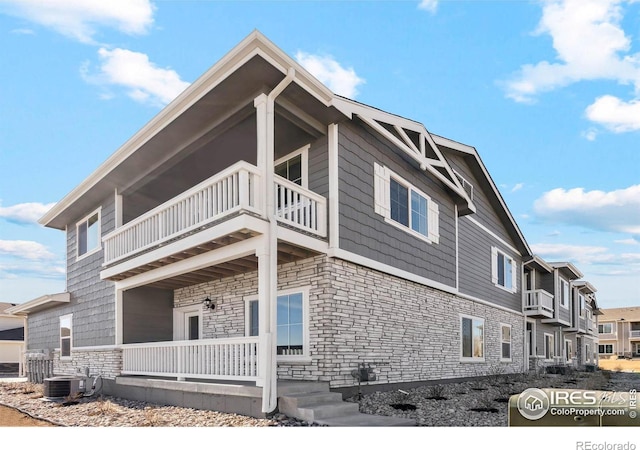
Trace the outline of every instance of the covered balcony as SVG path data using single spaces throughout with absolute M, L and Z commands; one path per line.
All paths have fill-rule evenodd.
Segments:
M 554 296 L 548 292 L 542 289 L 535 289 L 535 290 L 524 291 L 524 310 L 525 316 L 539 318 L 552 318 L 554 315 Z

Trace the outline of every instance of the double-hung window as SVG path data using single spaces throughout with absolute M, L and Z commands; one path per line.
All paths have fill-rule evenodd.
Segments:
M 611 344 L 599 344 L 598 347 L 598 353 L 603 354 L 613 354 L 613 345 Z
M 100 209 L 97 210 L 84 218 L 76 224 L 76 233 L 77 257 L 79 258 L 92 253 L 100 249 Z
M 584 295 L 580 294 L 579 295 L 579 313 L 580 317 L 585 317 L 585 300 Z
M 511 361 L 511 325 L 505 324 L 501 324 L 501 361 Z
M 59 326 L 60 354 L 60 359 L 71 359 L 72 337 L 72 314 L 68 314 L 60 317 Z
M 544 336 L 544 343 L 545 359 L 550 360 L 554 359 L 555 353 L 555 346 L 554 335 L 545 333 Z
M 383 216 L 386 222 L 431 243 L 439 243 L 439 207 L 429 196 L 407 181 L 394 173 L 388 168 L 375 163 L 374 168 L 375 212 Z
M 514 259 L 495 247 L 492 247 L 492 278 L 493 284 L 510 292 L 517 292 L 517 272 L 516 267 L 517 265 Z
M 470 316 L 461 316 L 461 361 L 484 361 L 484 319 Z

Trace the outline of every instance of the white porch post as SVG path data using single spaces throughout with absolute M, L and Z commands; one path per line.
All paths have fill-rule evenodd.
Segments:
M 119 345 L 123 344 L 123 291 L 116 282 L 115 289 L 115 340 L 114 344 Z

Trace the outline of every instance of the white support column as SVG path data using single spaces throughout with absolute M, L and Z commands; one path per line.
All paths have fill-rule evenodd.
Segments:
M 330 124 L 328 127 L 328 153 L 329 175 L 329 248 L 334 249 L 339 248 L 339 168 L 338 135 L 338 124 Z
M 269 213 L 266 204 L 267 200 L 268 178 L 269 169 L 268 171 L 267 146 L 268 138 L 267 127 L 267 102 L 268 98 L 266 94 L 261 94 L 254 99 L 254 106 L 256 109 L 256 130 L 257 138 L 256 142 L 257 158 L 257 166 L 261 174 L 262 185 L 260 190 L 264 194 L 260 196 L 260 204 L 255 205 L 261 212 L 263 218 L 267 218 Z M 273 167 L 273 160 L 271 165 Z
M 115 228 L 121 227 L 123 223 L 123 200 L 122 195 L 118 194 L 118 190 L 116 187 L 115 192 L 115 215 L 114 213 L 115 219 Z
M 123 344 L 123 291 L 116 282 L 115 291 L 115 345 L 119 345 Z

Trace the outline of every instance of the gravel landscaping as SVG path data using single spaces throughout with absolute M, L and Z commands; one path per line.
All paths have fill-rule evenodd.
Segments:
M 482 380 L 425 386 L 412 389 L 372 393 L 346 400 L 359 403 L 361 412 L 414 419 L 419 426 L 461 426 L 502 427 L 507 426 L 508 397 L 517 394 L 530 387 L 547 388 L 565 388 L 621 391 L 640 388 L 640 373 L 607 372 L 598 371 L 593 373 L 577 372 L 565 375 L 547 375 L 499 374 Z M 80 398 L 76 403 L 65 407 L 61 402 L 48 401 L 42 397 L 42 386 L 23 382 L 8 382 L 0 380 L 0 405 L 15 408 L 35 418 L 43 419 L 60 426 L 99 427 L 272 427 L 313 425 L 278 414 L 269 419 L 259 419 L 238 415 L 169 406 L 163 406 L 105 396 Z

